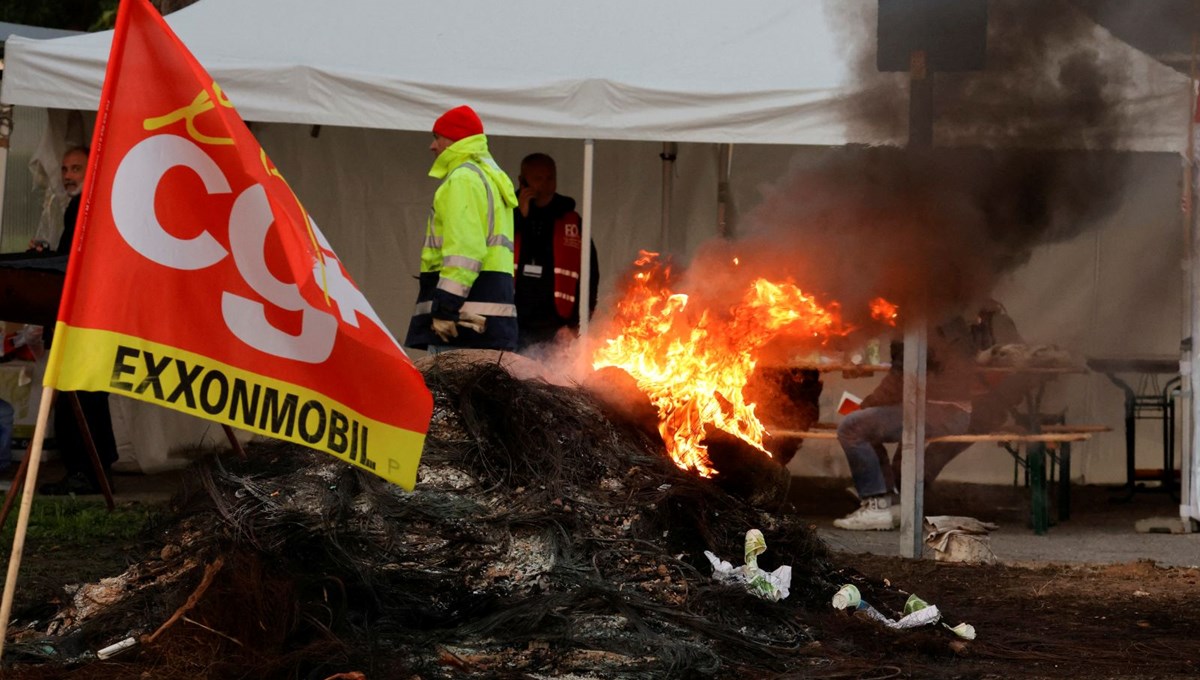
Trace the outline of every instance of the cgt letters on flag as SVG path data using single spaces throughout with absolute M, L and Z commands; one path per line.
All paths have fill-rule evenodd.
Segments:
M 354 283 L 323 234 L 220 89 L 146 0 L 124 0 L 120 7 L 45 384 L 61 390 L 105 390 L 320 450 L 407 488 L 412 488 L 433 401 L 421 376 Z

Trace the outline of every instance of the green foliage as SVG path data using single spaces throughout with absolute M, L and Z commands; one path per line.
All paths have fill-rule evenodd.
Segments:
M 110 29 L 119 0 L 58 0 L 54 2 L 46 2 L 42 0 L 17 0 L 0 2 L 0 21 L 50 28 L 84 31 Z
M 41 27 L 91 32 L 114 29 L 119 0 L 57 0 L 50 2 L 43 0 L 3 0 L 0 4 L 0 21 Z M 151 4 L 165 14 L 193 4 L 196 0 L 151 0 Z
M 117 0 L 106 0 L 101 3 L 103 9 L 98 17 L 91 25 L 88 30 L 93 32 L 107 30 L 114 28 L 115 26 L 117 10 Z
M 99 501 L 84 501 L 69 497 L 35 497 L 26 539 L 28 544 L 47 545 L 65 544 L 82 545 L 129 540 L 137 537 L 157 516 L 162 509 L 139 504 L 120 505 L 110 513 L 105 504 Z M 0 554 L 7 555 L 11 547 L 18 513 L 15 506 L 0 535 Z

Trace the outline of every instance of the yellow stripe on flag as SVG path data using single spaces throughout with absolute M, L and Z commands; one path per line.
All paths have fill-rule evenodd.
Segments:
M 60 390 L 107 391 L 323 451 L 409 490 L 413 488 L 424 435 L 365 417 L 341 403 L 309 389 L 240 369 L 204 356 L 134 337 L 109 331 L 72 327 L 60 322 L 56 326 L 51 360 L 46 369 L 45 384 Z

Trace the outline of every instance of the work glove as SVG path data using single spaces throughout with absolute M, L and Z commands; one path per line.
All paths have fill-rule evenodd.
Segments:
M 467 328 L 481 334 L 485 332 L 486 324 L 486 317 L 476 314 L 464 312 L 460 312 L 459 318 L 457 325 Z
M 449 343 L 452 338 L 457 338 L 457 333 L 456 321 L 436 318 L 432 318 L 432 329 L 437 336 L 445 343 Z

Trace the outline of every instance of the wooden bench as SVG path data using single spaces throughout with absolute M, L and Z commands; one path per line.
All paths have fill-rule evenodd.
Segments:
M 813 439 L 836 440 L 837 436 L 836 429 L 791 430 L 783 429 L 773 429 L 768 427 L 767 430 L 772 437 L 780 439 L 788 438 L 803 439 Z
M 1044 535 L 1050 526 L 1049 513 L 1048 481 L 1053 481 L 1055 462 L 1058 469 L 1058 519 L 1063 520 L 1070 518 L 1070 443 L 1089 440 L 1094 434 L 1111 431 L 1111 427 L 1100 425 L 1045 425 L 1040 433 L 996 432 L 941 436 L 928 439 L 925 443 L 996 443 L 1005 448 L 1019 465 L 1025 468 L 1031 493 L 1031 523 L 1035 534 Z M 767 428 L 773 437 L 822 440 L 837 440 L 836 429 L 774 430 Z M 1048 452 L 1051 460 L 1050 480 L 1047 477 L 1046 456 Z
M 999 432 L 943 436 L 927 439 L 927 444 L 943 442 L 972 443 L 995 442 L 1011 454 L 1016 462 L 1026 470 L 1031 496 L 1030 505 L 1031 525 L 1036 535 L 1044 535 L 1050 526 L 1048 483 L 1053 481 L 1055 462 L 1058 468 L 1058 516 L 1061 521 L 1070 517 L 1070 443 L 1089 440 L 1094 431 L 1049 431 L 1040 433 Z M 1048 479 L 1046 462 L 1048 452 L 1051 460 L 1050 474 Z

